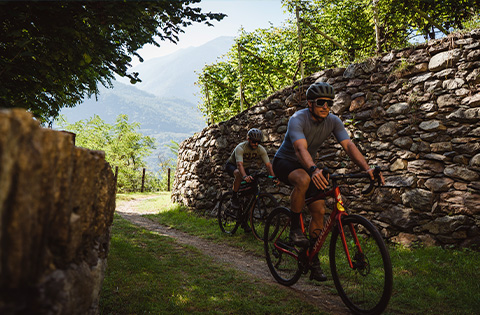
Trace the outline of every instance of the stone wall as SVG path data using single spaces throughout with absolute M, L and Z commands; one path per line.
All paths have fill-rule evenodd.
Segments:
M 378 189 L 371 198 L 359 197 L 360 187 L 356 185 L 342 188 L 343 197 L 351 212 L 363 214 L 373 220 L 381 229 L 384 236 L 407 245 L 417 240 L 427 244 L 445 245 L 449 244 L 469 246 L 480 242 L 480 29 L 467 34 L 455 34 L 414 47 L 391 52 L 345 68 L 330 69 L 313 74 L 300 84 L 285 88 L 229 120 L 207 128 L 181 143 L 172 200 L 211 214 L 221 193 L 231 188 L 231 180 L 223 170 L 223 165 L 236 144 L 245 139 L 247 130 L 253 127 L 261 128 L 267 135 L 265 143 L 271 158 L 279 147 L 286 131 L 288 119 L 295 111 L 306 107 L 305 90 L 314 81 L 324 81 L 334 85 L 336 92 L 335 104 L 332 109 L 346 124 L 352 139 L 367 158 L 368 164 L 382 166 L 387 183 L 386 188 Z M 332 137 L 317 154 L 316 162 L 341 172 L 350 172 L 356 168 Z M 267 188 L 283 200 L 288 199 L 289 187 Z
M 98 314 L 99 295 L 105 271 L 115 204 L 115 180 L 109 165 L 105 161 L 103 152 L 75 147 L 72 134 L 41 128 L 28 112 L 21 110 L 0 110 L 0 314 Z

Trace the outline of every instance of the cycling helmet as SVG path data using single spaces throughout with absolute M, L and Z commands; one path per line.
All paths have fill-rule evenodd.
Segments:
M 247 136 L 250 139 L 254 141 L 262 141 L 263 137 L 263 135 L 262 131 L 256 128 L 253 128 L 248 131 Z
M 310 86 L 307 90 L 306 94 L 307 98 L 307 100 L 314 100 L 321 97 L 325 97 L 332 98 L 332 100 L 335 96 L 334 89 L 330 84 L 323 82 L 317 82 L 310 85 Z

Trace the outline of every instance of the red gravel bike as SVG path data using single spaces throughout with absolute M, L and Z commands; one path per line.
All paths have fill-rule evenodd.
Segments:
M 305 200 L 307 205 L 317 200 L 329 197 L 335 198 L 333 209 L 312 249 L 297 247 L 289 237 L 291 216 L 292 211 L 284 207 L 278 207 L 268 217 L 265 225 L 264 246 L 267 264 L 273 277 L 280 283 L 287 286 L 295 284 L 302 274 L 308 273 L 311 269 L 312 258 L 322 249 L 331 231 L 329 257 L 331 276 L 339 295 L 347 307 L 356 314 L 378 314 L 384 311 L 392 294 L 393 279 L 391 262 L 388 250 L 381 235 L 375 226 L 367 219 L 359 215 L 348 214 L 342 201 L 339 187 L 336 183 L 340 180 L 355 178 L 370 178 L 367 173 L 360 174 L 340 174 L 329 176 L 333 187 L 327 191 L 323 191 L 312 197 Z M 374 171 L 375 180 L 370 180 L 370 184 L 362 194 L 369 194 L 373 192 L 376 182 L 380 185 L 380 170 L 378 166 Z M 302 229 L 305 234 L 305 227 L 302 219 Z

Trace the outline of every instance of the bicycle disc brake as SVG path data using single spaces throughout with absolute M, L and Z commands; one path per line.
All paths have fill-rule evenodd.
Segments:
M 357 269 L 359 273 L 363 276 L 369 275 L 370 271 L 370 265 L 366 256 L 366 255 L 360 252 L 357 252 L 354 257 L 354 261 L 353 266 L 356 271 Z

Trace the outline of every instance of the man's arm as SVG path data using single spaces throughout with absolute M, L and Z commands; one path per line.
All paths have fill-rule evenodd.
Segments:
M 242 178 L 246 176 L 246 172 L 243 165 L 243 162 L 237 162 L 236 165 L 237 163 L 237 167 L 240 173 Z
M 341 145 L 350 158 L 364 171 L 366 171 L 370 176 L 372 180 L 374 179 L 373 170 L 369 166 L 361 152 L 360 152 L 356 146 L 350 139 L 347 139 L 340 142 Z M 381 181 L 384 186 L 385 182 L 382 173 L 380 173 Z

